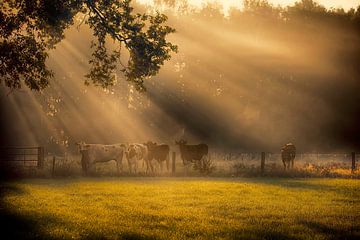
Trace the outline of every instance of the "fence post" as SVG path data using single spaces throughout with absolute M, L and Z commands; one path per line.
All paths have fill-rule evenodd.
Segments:
M 261 174 L 264 174 L 265 164 L 265 152 L 261 152 Z
M 42 168 L 44 163 L 44 148 L 42 147 L 38 147 L 38 159 L 37 166 L 38 168 Z
M 55 165 L 55 156 L 53 156 L 52 167 L 52 177 L 54 177 Z
M 351 153 L 352 159 L 352 167 L 351 168 L 353 173 L 355 171 L 356 167 L 355 161 L 356 159 L 356 153 L 354 152 Z
M 175 169 L 176 159 L 176 153 L 174 152 L 172 152 L 172 172 L 173 176 L 175 173 L 176 167 Z
M 26 167 L 26 151 L 27 150 L 23 149 L 23 166 Z

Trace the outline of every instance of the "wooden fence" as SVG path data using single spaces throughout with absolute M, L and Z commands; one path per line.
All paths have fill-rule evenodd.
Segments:
M 44 164 L 44 148 L 42 147 L 1 147 L 0 150 L 0 164 L 3 166 L 9 166 L 14 167 L 12 166 L 21 167 L 33 167 L 42 168 Z

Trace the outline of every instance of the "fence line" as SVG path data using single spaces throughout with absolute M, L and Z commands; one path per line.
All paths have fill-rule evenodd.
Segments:
M 263 175 L 268 169 L 277 169 L 282 166 L 281 159 L 281 153 L 269 152 L 232 152 L 232 153 L 216 151 L 210 151 L 211 160 L 215 165 L 216 171 L 223 172 L 232 172 L 235 167 L 242 167 L 249 166 Z M 320 165 L 333 166 L 337 165 L 341 168 L 351 170 L 353 173 L 358 167 L 358 162 L 360 155 L 358 152 L 319 153 L 311 152 L 307 153 L 303 152 L 297 152 L 295 160 L 295 164 L 302 163 L 313 165 L 313 162 L 317 162 L 315 165 L 322 166 Z M 41 169 L 44 165 L 44 147 L 0 147 L 0 163 L 18 163 L 13 166 L 37 167 Z M 176 176 L 189 169 L 184 166 L 178 151 L 171 151 L 169 155 L 171 167 L 170 166 L 168 174 Z M 49 155 L 48 162 L 45 169 L 49 169 L 49 173 L 54 176 L 57 171 L 62 169 L 63 165 L 61 165 L 67 158 L 67 153 L 63 156 L 59 156 Z M 69 163 L 69 169 L 73 170 L 72 166 L 76 163 L 77 168 L 79 170 L 77 163 L 80 159 L 80 155 L 74 154 Z

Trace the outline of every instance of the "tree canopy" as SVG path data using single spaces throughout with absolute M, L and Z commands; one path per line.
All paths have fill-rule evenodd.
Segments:
M 35 1 L 9 0 L 0 2 L 0 82 L 12 89 L 20 88 L 24 84 L 33 90 L 40 90 L 46 87 L 53 76 L 53 72 L 45 65 L 49 50 L 54 48 L 64 37 L 64 31 L 74 24 L 75 15 L 82 14 L 84 21 L 93 31 L 94 39 L 91 43 L 92 55 L 89 61 L 90 69 L 86 77 L 85 84 L 92 84 L 106 88 L 115 84 L 115 70 L 119 67 L 126 80 L 132 82 L 138 90 L 144 90 L 143 79 L 156 75 L 165 61 L 170 59 L 172 52 L 177 52 L 177 46 L 167 41 L 166 36 L 176 30 L 164 24 L 168 17 L 158 13 L 154 15 L 135 13 L 131 5 L 131 0 L 41 0 Z M 124 64 L 120 62 L 122 44 L 129 52 L 128 62 Z M 115 41 L 119 47 L 111 50 L 107 44 L 109 40 Z

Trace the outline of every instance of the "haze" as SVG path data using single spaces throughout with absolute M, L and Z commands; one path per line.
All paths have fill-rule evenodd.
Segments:
M 360 128 L 358 124 L 360 117 L 359 77 L 360 49 L 359 14 L 349 15 L 341 10 L 329 12 L 320 7 L 314 12 L 303 12 L 296 8 L 280 14 L 280 10 L 265 4 L 258 8 L 249 6 L 241 10 L 231 10 L 225 19 L 216 5 L 209 5 L 200 12 L 182 8 L 181 15 L 169 10 L 165 11 L 169 18 L 169 24 L 178 31 L 168 39 L 179 46 L 179 53 L 165 64 L 157 76 L 146 81 L 147 93 L 138 93 L 118 74 L 118 85 L 106 90 L 84 85 L 84 76 L 88 68 L 91 34 L 85 25 L 81 25 L 79 31 L 75 26 L 67 31 L 65 40 L 51 53 L 48 63 L 55 72 L 55 78 L 50 87 L 40 94 L 26 89 L 10 92 L 2 86 L 0 99 L 2 123 L 2 144 L 46 145 L 50 151 L 62 151 L 75 148 L 75 142 L 82 141 L 97 143 L 140 142 L 151 140 L 173 144 L 176 139 L 185 138 L 190 142 L 207 142 L 212 149 L 229 148 L 247 151 L 271 151 L 278 152 L 283 144 L 293 141 L 300 151 L 332 151 L 358 148 L 360 144 Z M 139 12 L 154 9 L 137 6 Z M 356 1 L 336 1 L 346 7 L 345 3 Z

